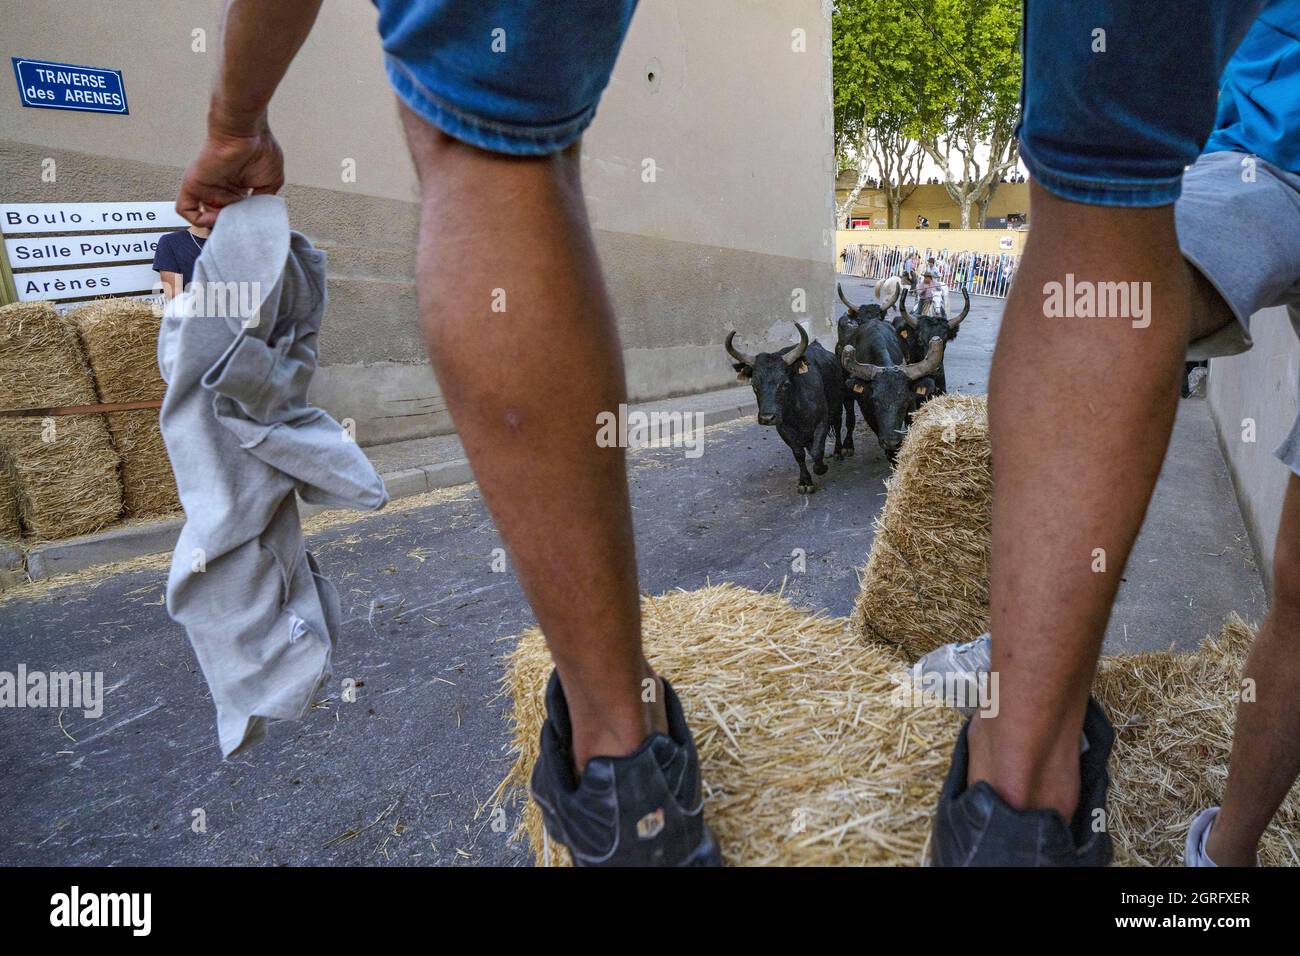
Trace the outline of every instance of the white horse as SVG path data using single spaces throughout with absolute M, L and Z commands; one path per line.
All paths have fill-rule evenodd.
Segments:
M 878 281 L 874 288 L 874 294 L 877 300 L 881 303 L 883 311 L 887 312 L 896 303 L 905 284 L 903 279 L 896 275 L 892 275 Z

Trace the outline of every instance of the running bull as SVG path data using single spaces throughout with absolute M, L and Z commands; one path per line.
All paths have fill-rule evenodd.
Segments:
M 803 495 L 816 490 L 806 465 L 806 456 L 812 454 L 814 474 L 822 475 L 829 471 L 824 461 L 826 439 L 833 428 L 835 459 L 842 459 L 841 431 L 844 400 L 844 376 L 833 355 L 818 343 L 810 342 L 802 325 L 796 324 L 801 343 L 778 351 L 753 355 L 740 352 L 733 344 L 735 330 L 726 337 L 725 348 L 734 361 L 739 380 L 751 382 L 757 400 L 759 424 L 775 426 L 780 437 L 790 448 L 799 467 L 798 491 Z
M 841 367 L 849 377 L 847 382 L 851 398 L 857 402 L 864 418 L 891 463 L 895 461 L 912 415 L 920 404 L 932 396 L 936 387 L 935 374 L 942 369 L 945 340 L 937 335 L 929 341 L 926 353 L 919 362 L 908 362 L 901 339 L 889 324 L 881 321 L 868 321 L 858 327 L 843 345 L 840 358 Z M 849 406 L 849 428 L 852 429 L 852 410 Z
M 928 344 L 936 336 L 941 338 L 945 343 L 955 338 L 960 324 L 969 315 L 970 301 L 968 292 L 962 288 L 961 293 L 964 298 L 964 307 L 957 317 L 947 318 L 944 309 L 936 310 L 928 301 L 919 313 L 910 312 L 906 306 L 908 292 L 904 289 L 900 302 L 900 321 L 894 324 L 898 334 L 904 341 L 909 362 L 923 361 L 928 350 Z M 933 376 L 935 388 L 933 396 L 946 393 L 946 381 L 944 369 L 941 364 Z

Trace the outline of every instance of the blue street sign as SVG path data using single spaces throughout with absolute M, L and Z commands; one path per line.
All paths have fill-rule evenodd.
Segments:
M 116 70 L 12 57 L 22 104 L 27 107 L 124 114 L 129 113 L 121 70 Z

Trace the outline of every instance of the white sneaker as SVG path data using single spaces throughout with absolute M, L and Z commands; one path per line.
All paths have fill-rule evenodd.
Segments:
M 944 700 L 979 701 L 980 677 L 991 670 L 991 635 L 987 632 L 968 642 L 946 644 L 924 655 L 912 666 L 911 675 L 915 683 L 920 684 L 928 678 L 927 685 L 936 679 L 942 679 Z M 955 708 L 967 718 L 971 717 L 978 707 L 959 706 Z M 1086 753 L 1090 747 L 1086 735 L 1081 734 L 1080 753 Z
M 989 671 L 991 666 L 991 638 L 988 632 L 970 641 L 943 645 L 920 658 L 912 667 L 911 672 L 914 682 L 920 683 L 926 679 L 942 678 L 943 683 L 943 700 L 977 701 L 980 675 Z M 962 706 L 957 708 L 965 717 L 970 717 L 976 708 Z
M 1199 812 L 1192 822 L 1186 839 L 1184 859 L 1184 865 L 1188 867 L 1217 867 L 1216 863 L 1209 858 L 1205 849 L 1209 834 L 1219 811 L 1219 807 L 1212 807 Z

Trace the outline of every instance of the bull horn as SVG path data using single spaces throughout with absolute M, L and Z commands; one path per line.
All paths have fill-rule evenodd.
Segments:
M 852 376 L 863 380 L 870 381 L 883 370 L 881 366 L 859 363 L 855 360 L 855 348 L 851 345 L 844 345 L 840 360 L 842 368 Z
M 738 351 L 733 346 L 733 340 L 737 331 L 733 330 L 728 335 L 725 342 L 725 348 L 729 355 L 742 364 L 752 367 L 755 363 L 755 357 Z
M 964 298 L 965 302 L 962 312 L 956 317 L 948 320 L 950 330 L 956 328 L 968 315 L 970 308 L 970 298 L 966 289 L 962 288 L 961 291 Z
M 906 301 L 909 291 L 907 288 L 903 288 L 899 305 L 901 315 L 912 329 L 916 329 L 919 325 L 918 318 L 907 309 Z
M 903 369 L 910 381 L 914 381 L 932 374 L 942 365 L 944 350 L 944 340 L 937 336 L 930 339 L 926 355 L 920 362 L 908 364 Z
M 857 316 L 858 309 L 848 302 L 841 285 L 837 282 L 837 292 L 840 299 L 848 310 L 850 317 L 856 318 Z
M 791 366 L 803 359 L 804 355 L 809 343 L 807 334 L 801 323 L 796 322 L 796 328 L 800 334 L 801 344 L 791 352 L 784 355 L 784 360 L 786 367 Z

